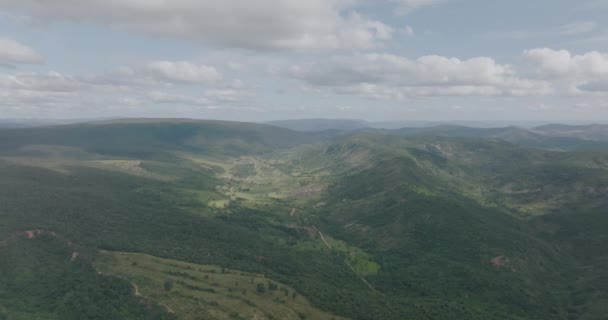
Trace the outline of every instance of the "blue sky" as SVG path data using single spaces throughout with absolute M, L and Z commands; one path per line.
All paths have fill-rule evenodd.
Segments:
M 172 0 L 92 0 L 84 1 L 0 0 L 0 118 L 182 117 L 256 121 L 292 118 L 355 118 L 373 120 L 491 120 L 608 121 L 608 6 L 606 1 L 584 0 L 489 1 L 485 0 Z

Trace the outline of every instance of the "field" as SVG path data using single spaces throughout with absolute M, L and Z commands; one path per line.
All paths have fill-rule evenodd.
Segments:
M 211 265 L 200 265 L 159 258 L 142 254 L 110 252 L 101 252 L 95 263 L 95 267 L 102 273 L 126 279 L 137 286 L 139 293 L 170 308 L 179 319 L 191 320 L 206 319 L 317 319 L 343 319 L 316 309 L 302 296 L 292 288 L 267 278 L 262 275 L 233 270 Z

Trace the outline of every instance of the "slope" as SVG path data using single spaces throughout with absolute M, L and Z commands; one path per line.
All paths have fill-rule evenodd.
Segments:
M 84 252 L 56 233 L 39 230 L 30 230 L 22 233 L 17 233 L 0 243 L 0 314 L 0 318 L 13 320 L 42 319 L 176 319 L 173 315 L 163 307 L 134 295 L 132 286 L 127 282 L 117 278 L 97 274 L 88 261 Z
M 577 239 L 564 234 L 544 232 L 538 217 L 560 217 L 572 208 L 599 213 L 606 203 L 608 157 L 603 151 L 563 152 L 524 148 L 502 141 L 472 138 L 414 137 L 366 133 L 339 136 L 328 142 L 327 137 L 250 124 L 172 120 L 133 120 L 71 126 L 0 131 L 0 142 L 5 146 L 0 161 L 0 219 L 0 235 L 7 237 L 19 230 L 53 230 L 81 244 L 95 256 L 98 249 L 148 254 L 161 258 L 258 274 L 303 294 L 316 308 L 353 319 L 566 319 L 590 314 L 592 296 L 572 294 L 587 289 L 592 278 L 576 279 L 582 259 L 569 249 Z M 603 244 L 600 231 L 588 236 L 598 248 Z

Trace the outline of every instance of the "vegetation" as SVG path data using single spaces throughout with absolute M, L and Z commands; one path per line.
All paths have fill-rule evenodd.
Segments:
M 97 273 L 84 259 L 74 255 L 74 248 L 66 247 L 66 243 L 50 235 L 36 235 L 33 240 L 23 233 L 4 243 L 0 249 L 0 273 L 2 277 L 0 284 L 0 313 L 4 319 L 18 320 L 37 319 L 175 319 L 174 315 L 152 301 L 135 296 L 131 284 L 121 279 Z
M 363 132 L 339 135 L 295 132 L 267 126 L 224 122 L 137 120 L 39 128 L 0 130 L 0 241 L 21 233 L 21 237 L 0 244 L 0 313 L 14 319 L 68 319 L 81 312 L 93 319 L 165 319 L 237 319 L 255 316 L 261 319 L 475 319 L 603 319 L 608 297 L 605 209 L 608 189 L 608 151 L 554 151 L 553 141 L 535 139 L 538 148 L 520 147 L 490 135 L 463 134 L 447 137 L 446 131 L 377 133 Z M 78 256 L 72 261 L 73 249 L 48 234 L 60 235 L 78 247 Z M 24 230 L 41 230 L 42 235 L 30 241 Z M 43 272 L 59 276 L 44 278 Z M 133 286 L 141 291 L 136 297 Z
M 262 275 L 227 269 L 212 265 L 201 265 L 159 258 L 142 254 L 110 252 L 103 252 L 96 258 L 95 267 L 104 273 L 127 279 L 137 285 L 142 295 L 159 302 L 171 309 L 179 319 L 228 319 L 238 317 L 245 319 L 255 318 L 276 319 L 299 319 L 300 314 L 312 319 L 341 319 L 336 316 L 317 310 L 304 298 L 287 298 L 284 292 L 296 292 L 286 285 L 271 282 Z M 159 286 L 165 286 L 168 281 L 172 284 L 171 290 L 159 290 Z M 276 292 L 280 285 L 282 292 Z

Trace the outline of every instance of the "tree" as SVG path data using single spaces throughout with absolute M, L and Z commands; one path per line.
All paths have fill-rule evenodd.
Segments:
M 268 289 L 272 291 L 276 291 L 278 288 L 277 284 L 274 283 L 270 281 L 268 283 Z
M 163 286 L 166 291 L 171 291 L 173 287 L 173 285 L 174 285 L 172 280 L 168 279 L 166 281 L 165 279 Z
M 264 284 L 263 283 L 259 283 L 258 285 L 257 283 L 256 291 L 261 294 L 265 293 L 266 292 L 266 288 Z

